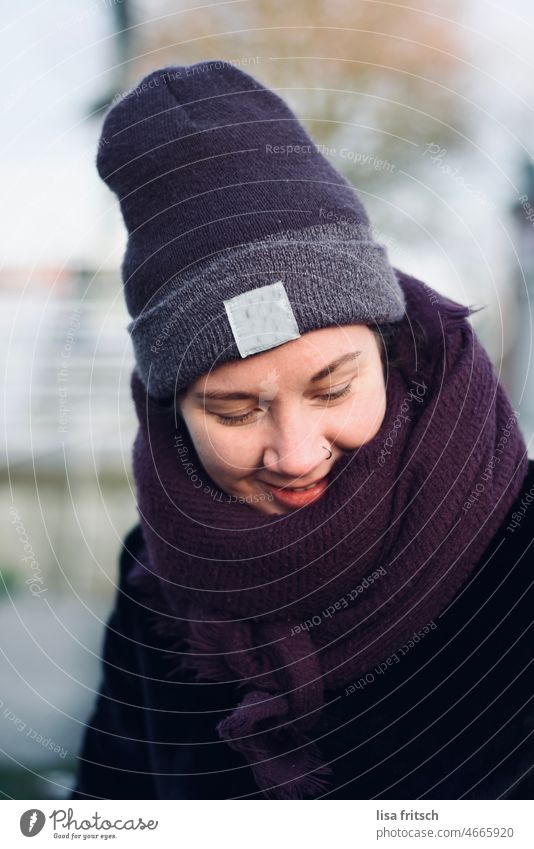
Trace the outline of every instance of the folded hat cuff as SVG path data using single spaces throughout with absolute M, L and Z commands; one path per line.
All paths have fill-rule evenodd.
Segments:
M 132 339 L 139 374 L 150 394 L 157 398 L 170 397 L 201 375 L 227 362 L 242 359 L 223 302 L 249 291 L 281 281 L 287 294 L 300 334 L 330 326 L 394 322 L 404 318 L 405 297 L 383 246 L 373 241 L 366 225 L 336 222 L 272 235 L 259 240 L 225 250 L 206 262 L 198 263 L 165 282 L 157 293 L 157 301 L 139 314 L 127 327 Z

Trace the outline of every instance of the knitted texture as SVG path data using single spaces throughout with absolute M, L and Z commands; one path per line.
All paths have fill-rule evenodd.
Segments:
M 152 396 L 170 396 L 215 365 L 241 358 L 222 301 L 281 279 L 286 286 L 301 333 L 327 326 L 362 321 L 398 321 L 404 314 L 404 298 L 383 246 L 373 240 L 368 216 L 353 186 L 324 158 L 298 119 L 279 96 L 236 67 L 215 61 L 202 64 L 203 74 L 195 73 L 199 66 L 161 68 L 145 76 L 138 86 L 111 107 L 105 118 L 96 161 L 100 176 L 118 197 L 129 238 L 121 269 L 127 306 L 133 321 L 129 324 L 140 375 Z
M 129 579 L 152 607 L 155 630 L 186 641 L 187 651 L 177 650 L 174 662 L 194 669 L 199 680 L 237 682 L 245 692 L 242 701 L 218 726 L 220 737 L 249 761 L 258 787 L 270 798 L 316 797 L 327 784 L 329 770 L 309 734 L 320 715 L 326 692 L 351 683 L 390 655 L 444 610 L 468 579 L 519 492 L 528 468 L 526 447 L 514 413 L 490 361 L 468 322 L 469 309 L 451 301 L 416 279 L 397 270 L 407 306 L 392 352 L 402 365 L 387 372 L 387 410 L 381 428 L 371 440 L 334 464 L 326 493 L 318 501 L 283 516 L 262 514 L 243 503 L 232 503 L 204 471 L 184 424 L 155 403 L 134 370 L 131 383 L 139 424 L 134 450 L 134 471 L 145 550 Z M 424 328 L 425 341 L 415 346 L 414 326 Z

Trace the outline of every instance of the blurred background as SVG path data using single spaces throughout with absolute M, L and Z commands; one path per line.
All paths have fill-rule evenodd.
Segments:
M 0 791 L 4 798 L 65 798 L 71 785 L 81 738 L 99 683 L 99 657 L 104 624 L 113 602 L 121 538 L 137 521 L 130 466 L 135 424 L 129 389 L 132 358 L 119 270 L 126 236 L 115 198 L 99 179 L 94 162 L 103 116 L 110 103 L 155 68 L 216 58 L 230 61 L 278 91 L 289 103 L 333 164 L 353 182 L 370 214 L 376 238 L 387 246 L 392 263 L 460 302 L 486 307 L 471 320 L 520 416 L 519 423 L 533 456 L 534 409 L 531 300 L 534 290 L 533 60 L 534 12 L 528 0 L 500 3 L 481 0 L 412 0 L 409 7 L 375 0 L 236 0 L 206 4 L 166 0 L 2 1 L 1 7 L 0 54 L 3 67 L 0 162 L 2 255 L 0 273 L 0 353 L 3 381 L 0 584 Z

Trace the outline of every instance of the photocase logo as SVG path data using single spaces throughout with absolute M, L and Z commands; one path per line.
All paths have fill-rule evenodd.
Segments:
M 41 831 L 46 821 L 45 815 L 40 809 L 29 809 L 22 814 L 20 820 L 20 828 L 23 835 L 29 837 L 33 837 Z

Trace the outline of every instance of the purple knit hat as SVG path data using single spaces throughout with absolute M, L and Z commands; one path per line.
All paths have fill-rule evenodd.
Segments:
M 122 268 L 127 307 L 133 320 L 129 325 L 140 376 L 153 397 L 169 397 L 215 366 L 280 345 L 309 331 L 332 325 L 399 321 L 404 315 L 405 298 L 384 247 L 373 240 L 367 214 L 352 185 L 328 163 L 290 109 L 275 93 L 232 65 L 219 60 L 185 67 L 169 66 L 152 72 L 107 111 L 98 148 L 97 169 L 102 178 L 118 197 L 129 238 Z

